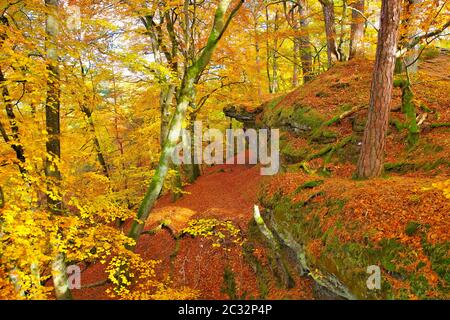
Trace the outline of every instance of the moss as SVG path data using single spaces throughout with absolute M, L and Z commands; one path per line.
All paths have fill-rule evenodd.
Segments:
M 426 297 L 426 294 L 430 288 L 430 287 L 426 278 L 421 274 L 417 275 L 412 275 L 409 279 L 410 286 L 412 293 L 422 299 Z
M 351 118 L 352 128 L 352 130 L 355 132 L 360 133 L 364 132 L 367 121 L 367 117 L 358 114 Z
M 424 171 L 428 171 L 433 170 L 442 165 L 449 166 L 450 166 L 450 161 L 449 159 L 444 157 L 436 160 L 433 162 L 426 162 L 420 165 L 422 166 L 420 166 Z
M 223 281 L 222 288 L 221 292 L 227 294 L 227 295 L 231 300 L 235 300 L 238 299 L 235 277 L 234 278 L 234 273 L 229 265 L 226 265 L 224 269 L 223 277 Z
M 341 111 L 346 112 L 344 111 L 348 111 L 352 109 L 352 106 L 348 104 L 344 104 L 340 106 Z
M 433 123 L 432 125 L 431 123 L 431 128 L 447 127 L 450 127 L 450 123 Z
M 310 140 L 317 143 L 324 144 L 334 142 L 336 141 L 338 137 L 337 133 L 333 131 L 327 130 L 321 127 L 321 128 L 316 129 L 311 135 Z
M 283 100 L 285 96 L 284 95 L 282 96 L 277 97 L 274 99 L 269 101 L 264 107 L 269 109 L 272 110 Z
M 405 127 L 403 123 L 398 119 L 394 118 L 390 119 L 389 122 L 390 124 L 395 126 L 395 127 L 398 132 L 402 131 Z
M 428 48 L 424 48 L 420 57 L 421 60 L 429 60 L 438 57 L 440 54 L 440 49 L 435 47 L 426 47 Z
M 324 183 L 324 180 L 313 180 L 305 183 L 296 188 L 296 189 L 294 192 L 294 194 L 298 194 L 300 192 L 305 189 L 311 189 L 320 185 Z
M 280 143 L 280 152 L 283 157 L 286 161 L 288 163 L 296 163 L 305 160 L 310 152 L 311 152 L 310 148 L 305 147 L 299 148 L 295 148 L 291 142 L 285 140 L 281 140 Z
M 355 134 L 350 137 L 342 147 L 336 149 L 334 153 L 339 163 L 347 163 L 347 162 L 351 163 L 356 164 L 359 158 L 361 148 L 362 147 L 358 145 L 358 143 L 362 138 L 358 135 Z
M 405 173 L 411 171 L 416 171 L 418 168 L 418 164 L 416 163 L 400 162 L 396 162 L 398 163 L 385 163 L 384 165 L 384 169 L 387 173 L 388 172 Z
M 288 131 L 291 131 L 298 135 L 307 137 L 310 131 L 315 129 L 321 125 L 324 120 L 322 116 L 315 110 L 311 108 L 303 106 L 296 105 L 294 106 L 284 106 L 272 109 L 268 109 L 266 108 L 262 116 L 262 122 L 269 127 L 277 127 L 284 128 Z
M 418 142 L 419 138 L 419 128 L 416 121 L 416 107 L 414 101 L 413 102 L 414 96 L 409 81 L 402 79 L 398 79 L 394 81 L 394 87 L 400 87 L 402 91 L 402 111 L 405 115 L 406 119 L 404 127 L 408 129 L 407 143 L 409 147 L 413 146 Z
M 294 125 L 296 124 L 310 127 L 313 130 L 321 126 L 321 125 L 324 121 L 324 119 L 322 115 L 314 109 L 306 107 L 296 107 L 293 112 L 291 117 Z
M 450 242 L 440 243 L 434 244 L 430 244 L 424 241 L 422 245 L 424 249 L 424 251 L 430 259 L 432 268 L 446 283 L 445 284 L 446 286 L 450 286 L 450 258 L 449 254 L 450 246 Z
M 383 239 L 376 243 L 370 241 L 370 231 L 359 241 L 342 242 L 340 235 L 342 230 L 351 233 L 357 233 L 360 228 L 358 221 L 344 221 L 339 217 L 348 200 L 344 199 L 325 198 L 322 202 L 293 203 L 290 196 L 280 196 L 272 197 L 273 201 L 269 204 L 272 209 L 272 220 L 286 232 L 288 232 L 297 243 L 307 245 L 313 241 L 320 240 L 321 250 L 317 253 L 306 250 L 305 254 L 309 268 L 317 269 L 326 274 L 334 274 L 357 298 L 370 299 L 408 299 L 412 295 L 422 298 L 426 298 L 431 289 L 439 297 L 444 296 L 448 286 L 450 263 L 448 253 L 450 248 L 448 243 L 437 245 L 424 244 L 424 251 L 430 258 L 433 270 L 440 276 L 440 288 L 430 287 L 424 276 L 425 268 L 418 264 L 414 249 L 396 239 Z M 380 266 L 382 273 L 381 290 L 369 290 L 365 284 L 368 278 L 367 269 L 371 265 Z M 416 235 L 419 230 L 424 230 L 418 222 L 410 221 L 405 227 L 405 232 L 409 235 Z M 333 225 L 324 230 L 321 217 L 325 207 L 327 212 L 324 219 L 333 219 Z M 320 184 L 320 180 L 311 180 L 301 185 L 297 189 L 313 188 Z M 401 290 L 393 289 L 391 278 L 401 281 L 409 289 Z M 389 277 L 382 275 L 387 273 Z M 415 268 L 411 269 L 412 264 Z
M 423 103 L 421 103 L 419 107 L 420 107 L 421 110 L 425 112 L 430 113 L 435 112 Z
M 431 143 L 427 143 L 422 146 L 424 147 L 422 147 L 425 154 L 433 154 L 438 153 L 444 150 L 444 148 L 443 146 Z
M 409 236 L 411 236 L 415 234 L 418 230 L 421 225 L 417 222 L 413 221 L 409 221 L 406 226 L 405 229 L 405 233 Z

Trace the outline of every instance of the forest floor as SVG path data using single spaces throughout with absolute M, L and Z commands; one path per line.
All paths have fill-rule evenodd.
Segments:
M 203 237 L 184 237 L 180 239 L 179 248 L 175 258 L 171 259 L 177 245 L 172 235 L 168 232 L 163 230 L 153 235 L 143 234 L 139 240 L 136 251 L 146 260 L 160 260 L 156 270 L 162 281 L 170 276 L 171 287 L 178 288 L 186 287 L 198 291 L 198 299 L 226 299 L 230 297 L 224 292 L 224 269 L 229 265 L 234 275 L 238 298 L 259 298 L 256 274 L 251 266 L 246 262 L 241 245 L 225 240 L 217 247 L 215 236 Z M 146 224 L 145 230 L 151 230 L 163 221 L 169 224 L 172 231 L 176 234 L 189 225 L 189 221 L 197 221 L 201 219 L 215 219 L 220 222 L 230 221 L 232 225 L 240 230 L 239 234 L 242 239 L 246 238 L 248 224 L 253 216 L 253 207 L 257 202 L 258 188 L 264 177 L 260 175 L 260 168 L 256 165 L 223 165 L 207 167 L 196 182 L 185 187 L 183 197 L 176 202 L 172 202 L 170 193 L 159 199 Z M 298 278 L 294 289 L 280 289 L 275 283 L 269 284 L 269 299 L 312 299 L 312 281 L 306 278 Z M 108 299 L 106 291 L 110 286 L 105 285 L 97 287 L 72 291 L 76 299 Z M 94 283 L 105 278 L 105 265 L 97 264 L 86 269 L 82 274 L 82 283 Z M 264 262 L 264 247 L 254 250 Z

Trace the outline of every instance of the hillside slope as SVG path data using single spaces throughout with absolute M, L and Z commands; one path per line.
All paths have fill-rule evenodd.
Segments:
M 281 150 L 284 172 L 266 185 L 259 199 L 266 209 L 264 217 L 286 250 L 296 257 L 305 256 L 306 262 L 294 258 L 293 265 L 304 264 L 317 283 L 322 283 L 335 297 L 356 298 L 400 298 L 405 299 L 448 298 L 450 281 L 449 258 L 450 240 L 449 233 L 450 139 L 449 131 L 450 109 L 450 76 L 442 72 L 450 69 L 450 56 L 441 55 L 421 63 L 420 72 L 412 78 L 413 101 L 419 132 L 419 140 L 414 144 L 408 144 L 409 133 L 402 105 L 402 88 L 396 88 L 391 107 L 391 116 L 387 142 L 385 173 L 382 178 L 365 181 L 353 180 L 367 114 L 372 65 L 363 59 L 337 65 L 308 84 L 265 104 L 255 119 L 255 127 L 281 128 L 282 133 Z M 382 278 L 380 290 L 369 290 L 366 283 L 369 275 L 365 272 L 369 266 L 379 266 Z

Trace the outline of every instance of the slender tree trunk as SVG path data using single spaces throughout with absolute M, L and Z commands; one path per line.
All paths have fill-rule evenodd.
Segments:
M 309 32 L 308 28 L 310 19 L 308 18 L 309 12 L 307 5 L 306 0 L 300 0 L 298 3 L 299 7 L 300 21 L 300 27 L 301 35 L 299 36 L 299 40 L 300 58 L 302 66 L 303 81 L 305 83 L 313 79 L 312 70 L 312 57 L 310 39 Z
M 357 10 L 352 10 L 352 18 L 350 40 L 350 46 L 349 59 L 352 59 L 358 56 L 362 56 L 364 53 L 364 49 L 363 44 L 365 21 L 363 16 L 365 4 L 364 0 L 356 0 L 351 7 Z
M 417 19 L 420 12 L 417 5 L 422 4 L 423 0 L 408 0 L 407 9 L 407 14 L 408 18 L 406 22 L 406 40 L 409 42 L 411 38 L 414 38 L 420 31 L 420 27 Z M 412 74 L 417 73 L 418 69 L 419 46 L 420 45 L 416 44 L 409 49 L 404 59 L 403 67 L 402 68 L 404 72 L 407 67 L 409 73 Z M 409 44 L 404 45 L 408 46 Z
M 45 173 L 48 181 L 47 200 L 47 206 L 49 211 L 55 215 L 61 215 L 63 210 L 61 194 L 59 190 L 60 186 L 61 175 L 58 167 L 61 152 L 60 145 L 60 93 L 59 74 L 57 44 L 58 24 L 56 16 L 59 0 L 45 0 L 45 3 L 51 13 L 46 15 L 46 46 L 48 78 L 47 83 L 47 95 L 45 108 L 46 120 L 46 128 L 48 135 L 48 139 L 46 143 L 46 150 L 47 154 L 45 164 Z M 65 260 L 65 255 L 60 248 L 54 246 L 52 250 L 54 254 L 51 266 L 54 286 L 57 299 L 71 299 L 72 296 L 68 286 L 68 281 Z
M 273 88 L 273 92 L 275 93 L 279 91 L 278 69 L 278 35 L 277 33 L 279 28 L 278 24 L 279 22 L 279 12 L 277 11 L 275 12 L 274 29 L 274 35 L 275 39 L 274 40 L 272 52 L 273 56 L 272 72 Z
M 337 46 L 336 41 L 335 13 L 334 10 L 334 0 L 319 0 L 322 5 L 323 12 L 324 18 L 325 29 L 327 40 L 327 49 L 328 67 L 331 67 L 335 61 L 339 61 L 340 57 Z
M 387 132 L 393 84 L 393 74 L 395 63 L 395 55 L 397 47 L 397 42 L 401 5 L 400 0 L 382 0 L 380 28 L 378 36 L 377 50 L 372 82 L 370 104 L 367 122 L 363 137 L 362 146 L 357 168 L 357 175 L 361 178 L 369 178 L 378 176 L 382 173 Z
M 94 149 L 96 153 L 97 159 L 102 169 L 104 175 L 109 178 L 110 177 L 109 170 L 106 160 L 103 153 L 101 149 L 100 143 L 96 133 L 95 127 L 92 115 L 92 112 L 87 105 L 82 105 L 81 110 L 85 115 L 86 117 L 87 122 L 89 126 L 89 130 L 92 136 L 93 141 Z
M 293 66 L 292 85 L 293 89 L 299 85 L 299 79 L 298 75 L 299 71 L 298 62 L 299 51 L 300 51 L 299 41 L 298 37 L 294 37 L 293 56 Z
M 185 150 L 190 150 L 190 155 L 192 162 L 193 163 L 189 164 L 184 165 L 184 166 L 189 183 L 193 183 L 201 174 L 200 169 L 200 164 L 196 163 L 195 164 L 194 158 L 195 152 L 194 133 L 195 135 L 194 128 L 194 123 L 196 120 L 197 114 L 198 113 L 194 112 L 192 113 L 191 113 L 189 125 L 187 129 L 190 135 L 191 140 L 189 142 L 187 138 L 183 139 L 187 143 L 191 142 L 189 143 L 191 144 L 187 146 L 186 145 Z M 195 110 L 195 106 L 194 107 L 191 103 L 191 108 Z
M 160 95 L 160 114 L 161 118 L 160 137 L 160 145 L 163 146 L 168 133 L 168 129 L 170 118 L 170 108 L 172 105 L 175 96 L 176 86 L 173 84 L 169 84 L 167 87 L 162 89 Z
M 260 74 L 261 70 L 261 66 L 260 47 L 258 34 L 257 27 L 257 23 L 255 22 L 254 28 L 255 54 L 255 61 L 257 72 L 257 77 L 256 82 L 257 80 L 258 96 L 260 102 L 262 98 L 262 93 L 261 78 Z
M 339 54 L 339 61 L 346 61 L 347 58 L 344 50 L 345 34 L 346 34 L 345 30 L 345 26 L 347 22 L 347 10 L 348 6 L 347 4 L 347 0 L 343 0 L 342 3 L 343 3 L 343 7 L 341 19 L 340 24 L 340 34 L 338 48 L 337 50 Z
M 133 222 L 129 233 L 129 237 L 137 241 L 145 225 L 145 223 L 161 191 L 168 170 L 168 166 L 175 147 L 179 139 L 183 121 L 184 121 L 188 107 L 194 96 L 194 85 L 211 59 L 213 53 L 220 39 L 228 26 L 229 23 L 242 5 L 243 1 L 240 1 L 226 19 L 225 16 L 227 10 L 232 0 L 221 0 L 216 10 L 212 29 L 206 45 L 197 60 L 187 68 L 181 84 L 180 92 L 174 114 L 170 122 L 168 134 L 167 138 L 162 149 L 159 162 L 137 214 L 136 218 Z M 133 250 L 134 246 L 128 248 Z
M 5 128 L 1 124 L 1 132 L 5 142 L 7 143 L 11 143 L 11 148 L 15 151 L 19 169 L 20 172 L 24 178 L 26 177 L 25 160 L 24 149 L 20 141 L 19 128 L 17 124 L 16 118 L 11 100 L 8 88 L 4 85 L 2 91 L 2 96 L 5 104 L 5 108 L 8 119 L 11 132 L 12 132 L 11 137 L 7 134 Z M 0 68 L 0 82 L 6 81 L 3 74 Z
M 270 38 L 269 34 L 270 34 L 269 26 L 270 22 L 269 11 L 268 6 L 266 6 L 266 26 L 267 24 L 266 33 L 266 47 L 267 55 L 266 64 L 267 74 L 269 85 L 269 93 L 274 93 L 278 92 L 278 60 L 277 62 L 278 57 L 277 48 L 278 44 L 276 32 L 278 31 L 278 11 L 275 12 L 273 32 L 274 32 L 274 36 L 273 44 L 270 43 Z
M 3 190 L 1 186 L 0 187 L 0 208 L 4 208 L 5 204 L 5 199 Z

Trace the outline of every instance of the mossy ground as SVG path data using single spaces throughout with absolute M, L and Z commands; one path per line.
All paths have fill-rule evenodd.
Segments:
M 447 179 L 450 174 L 450 141 L 449 128 L 435 123 L 449 123 L 450 116 L 448 92 L 450 88 L 450 81 L 436 81 L 440 74 L 428 59 L 445 59 L 431 54 L 423 63 L 413 81 L 414 100 L 408 100 L 416 105 L 414 116 L 427 116 L 418 136 L 411 137 L 411 130 L 404 130 L 412 121 L 411 113 L 401 111 L 402 95 L 400 88 L 395 89 L 392 103 L 391 124 L 388 132 L 384 176 L 370 181 L 359 181 L 352 179 L 358 159 L 367 112 L 363 110 L 340 121 L 335 121 L 338 115 L 355 107 L 369 103 L 371 64 L 363 60 L 340 64 L 305 86 L 273 101 L 259 118 L 259 125 L 282 129 L 282 136 L 280 146 L 284 173 L 275 177 L 262 188 L 259 201 L 266 210 L 265 219 L 289 232 L 298 243 L 304 245 L 307 258 L 312 267 L 334 275 L 358 298 L 377 299 L 449 299 L 449 255 L 450 243 L 448 214 L 450 210 L 450 202 L 441 191 L 428 189 L 433 183 Z M 369 265 L 379 266 L 382 274 L 381 290 L 368 290 L 366 282 L 369 275 L 366 271 Z M 450 66 L 450 59 L 445 57 L 446 64 Z
M 370 299 L 421 299 L 448 298 L 450 281 L 449 256 L 450 240 L 446 230 L 450 226 L 445 220 L 445 212 L 450 212 L 449 201 L 439 192 L 418 189 L 422 184 L 426 185 L 430 181 L 397 180 L 388 183 L 380 178 L 374 187 L 367 181 L 349 181 L 340 179 L 316 180 L 307 180 L 309 176 L 302 174 L 287 174 L 264 188 L 260 200 L 267 210 L 266 220 L 284 228 L 299 243 L 305 244 L 307 259 L 313 268 L 335 275 L 357 298 Z M 381 290 L 371 290 L 367 288 L 366 282 L 369 276 L 366 269 L 372 265 L 379 266 L 382 274 Z M 379 205 L 386 201 L 390 201 L 397 198 L 397 205 Z M 319 191 L 321 193 L 311 201 L 303 201 Z M 355 196 L 365 191 L 369 193 L 358 198 Z M 387 192 L 391 194 L 388 198 L 384 196 Z M 306 186 L 300 189 L 294 185 Z M 434 204 L 428 203 L 433 198 Z M 393 193 L 398 193 L 398 198 Z

